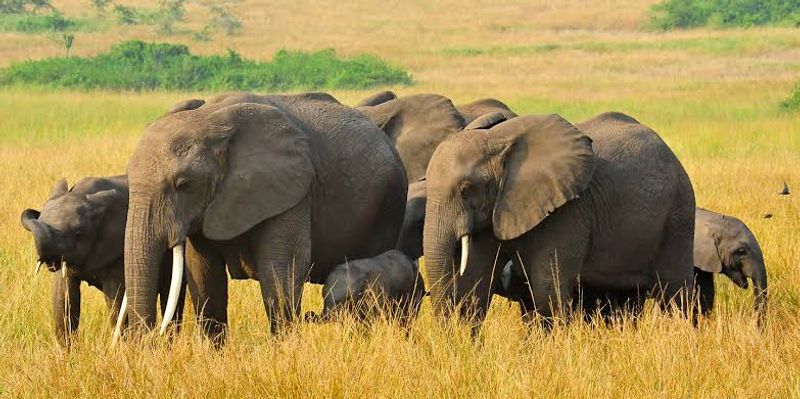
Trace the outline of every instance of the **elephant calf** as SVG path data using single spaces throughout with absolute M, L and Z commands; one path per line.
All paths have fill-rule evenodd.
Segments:
M 417 264 L 400 250 L 389 250 L 375 257 L 350 261 L 336 266 L 329 275 L 323 288 L 324 306 L 322 319 L 327 320 L 338 310 L 349 310 L 359 318 L 363 320 L 383 314 L 396 318 L 406 327 L 417 316 L 425 291 L 424 282 Z
M 123 249 L 128 201 L 128 185 L 126 175 L 104 178 L 86 177 L 69 189 L 66 178 L 58 181 L 41 211 L 26 209 L 21 216 L 22 224 L 33 236 L 38 258 L 36 273 L 44 264 L 53 275 L 51 292 L 56 338 L 62 346 L 67 346 L 78 327 L 80 316 L 80 284 L 84 281 L 102 291 L 111 314 L 110 319 L 113 325 L 117 319 L 125 289 L 123 261 Z M 169 285 L 169 274 L 161 277 L 162 298 L 166 299 L 166 290 Z M 181 294 L 178 305 L 179 310 L 174 320 L 178 321 L 182 312 L 183 298 Z
M 709 314 L 713 307 L 715 292 L 714 273 L 722 273 L 743 289 L 748 288 L 748 278 L 753 281 L 755 311 L 762 326 L 765 319 L 767 303 L 767 273 L 761 248 L 755 236 L 745 224 L 737 218 L 717 213 L 698 207 L 696 211 L 695 228 L 694 255 L 695 277 L 699 292 L 700 309 L 702 314 Z

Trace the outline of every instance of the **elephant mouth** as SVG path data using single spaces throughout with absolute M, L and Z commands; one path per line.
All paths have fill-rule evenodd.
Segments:
M 58 255 L 56 256 L 44 256 L 39 258 L 37 264 L 36 272 L 38 273 L 43 266 L 45 266 L 49 272 L 56 272 L 60 270 L 66 275 L 67 264 L 64 256 Z

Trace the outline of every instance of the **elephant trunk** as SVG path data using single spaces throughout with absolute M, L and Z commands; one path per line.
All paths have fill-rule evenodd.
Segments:
M 752 262 L 750 277 L 753 283 L 754 295 L 754 307 L 758 320 L 759 326 L 764 326 L 767 312 L 768 289 L 766 268 L 763 258 L 762 258 Z
M 152 329 L 155 324 L 156 314 L 156 302 L 160 263 L 166 246 L 165 239 L 153 230 L 153 214 L 148 204 L 136 204 L 132 202 L 129 208 L 127 220 L 124 251 L 126 288 L 128 325 L 140 333 L 144 328 Z
M 427 278 L 431 285 L 430 293 L 434 310 L 441 315 L 446 315 L 456 304 L 454 281 L 454 256 L 458 238 L 453 230 L 443 218 L 438 216 L 439 212 L 435 207 L 429 207 L 426 213 L 426 223 L 423 238 L 424 255 Z

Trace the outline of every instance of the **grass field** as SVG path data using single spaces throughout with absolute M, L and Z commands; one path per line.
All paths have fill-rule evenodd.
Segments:
M 592 328 L 582 323 L 556 328 L 552 334 L 526 334 L 515 305 L 496 299 L 484 328 L 480 346 L 472 342 L 465 326 L 437 325 L 426 304 L 409 337 L 389 324 L 379 324 L 366 334 L 351 324 L 303 325 L 277 342 L 270 337 L 256 282 L 231 282 L 231 342 L 222 352 L 211 349 L 197 338 L 189 314 L 187 332 L 170 349 L 161 341 L 142 347 L 110 348 L 105 306 L 98 292 L 85 288 L 78 346 L 66 353 L 52 339 L 48 276 L 31 276 L 36 257 L 31 238 L 18 221 L 22 209 L 41 206 L 56 179 L 122 173 L 143 126 L 179 100 L 208 93 L 133 93 L 57 91 L 16 87 L 0 89 L 0 386 L 0 396 L 17 397 L 369 397 L 624 397 L 663 398 L 800 397 L 800 206 L 796 195 L 777 196 L 784 182 L 800 191 L 800 114 L 780 114 L 778 106 L 800 77 L 800 33 L 791 29 L 697 30 L 657 34 L 641 31 L 651 1 L 554 0 L 481 2 L 368 2 L 244 0 L 240 6 L 244 29 L 241 35 L 205 43 L 192 43 L 189 34 L 166 38 L 153 36 L 147 27 L 77 35 L 73 54 L 96 54 L 122 38 L 185 42 L 197 53 L 221 53 L 229 46 L 248 58 L 263 59 L 281 48 L 310 50 L 330 47 L 345 55 L 368 51 L 410 70 L 417 84 L 398 93 L 438 92 L 460 102 L 490 96 L 504 100 L 519 113 L 558 113 L 576 122 L 604 110 L 625 111 L 658 131 L 677 153 L 694 182 L 698 205 L 742 218 L 760 239 L 769 270 L 771 302 L 767 329 L 759 332 L 752 318 L 752 296 L 722 277 L 715 314 L 697 328 L 651 309 L 637 327 Z M 43 37 L 0 32 L 0 64 L 63 53 L 62 48 Z M 66 0 L 55 3 L 70 16 L 89 14 L 88 1 Z M 320 287 L 308 287 L 303 308 L 320 308 Z M 354 103 L 367 92 L 333 92 L 343 102 Z M 190 27 L 203 23 L 190 4 Z

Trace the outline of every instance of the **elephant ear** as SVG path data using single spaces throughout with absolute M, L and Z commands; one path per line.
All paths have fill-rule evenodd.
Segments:
M 33 227 L 31 226 L 36 222 L 32 222 L 40 217 L 40 213 L 38 210 L 30 209 L 30 208 L 23 211 L 21 215 L 21 222 L 23 226 L 26 230 L 31 231 Z
M 506 116 L 499 112 L 494 112 L 492 113 L 485 114 L 477 118 L 468 124 L 463 130 L 488 129 L 494 126 L 507 120 Z
M 174 104 L 172 107 L 167 113 L 172 114 L 179 112 L 190 110 L 194 110 L 200 107 L 205 104 L 205 101 L 201 99 L 190 99 Z
M 216 240 L 226 240 L 238 236 L 262 221 L 286 211 L 294 206 L 306 196 L 315 174 L 310 157 L 310 148 L 307 136 L 297 128 L 285 113 L 279 109 L 268 105 L 249 103 L 238 103 L 219 110 L 210 115 L 211 123 L 221 132 L 216 141 L 226 147 L 225 165 L 226 171 L 204 216 L 203 231 L 208 238 Z
M 706 222 L 701 222 L 696 225 L 694 244 L 694 261 L 695 267 L 706 272 L 714 273 L 718 273 L 722 272 L 722 260 L 719 251 L 719 246 L 720 239 L 715 230 L 714 226 Z
M 592 140 L 576 127 L 557 115 L 528 116 L 511 119 L 494 127 L 489 131 L 490 141 L 500 151 L 504 166 L 504 174 L 493 214 L 493 228 L 497 239 L 508 240 L 520 236 L 533 228 L 558 207 L 575 198 L 587 187 L 592 178 L 595 168 L 596 158 L 592 148 Z
M 68 183 L 66 178 L 63 178 L 56 182 L 51 192 L 49 199 L 50 200 L 60 197 L 66 194 L 69 190 Z

